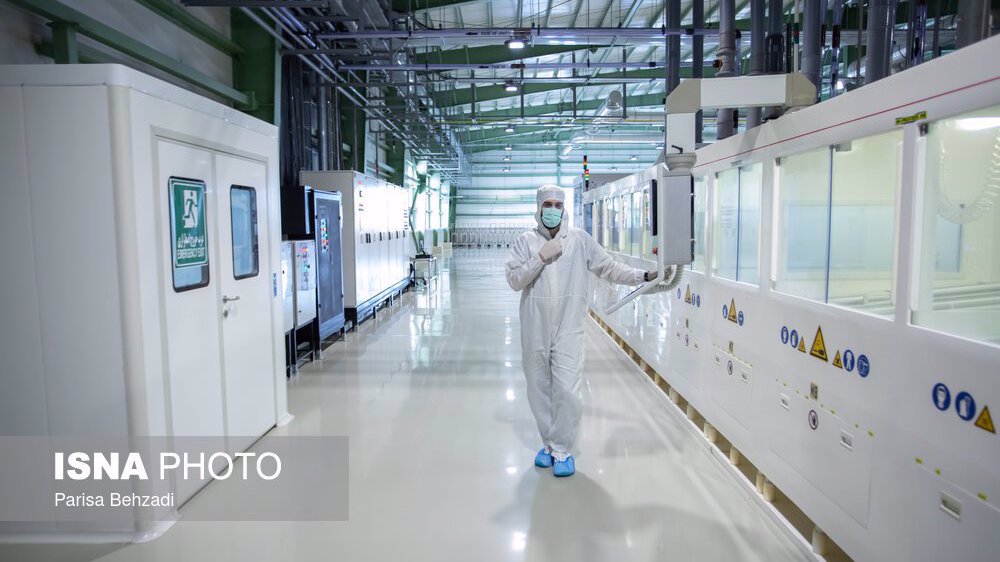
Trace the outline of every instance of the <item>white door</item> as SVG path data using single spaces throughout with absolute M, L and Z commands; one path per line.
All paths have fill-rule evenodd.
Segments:
M 223 367 L 227 426 L 230 450 L 243 450 L 275 424 L 273 356 L 271 305 L 271 276 L 268 268 L 270 244 L 267 227 L 266 166 L 260 162 L 223 154 L 216 154 L 216 184 L 219 260 L 219 306 L 222 319 Z
M 164 299 L 162 304 L 166 327 L 167 374 L 169 394 L 170 431 L 174 437 L 219 437 L 218 450 L 223 450 L 225 429 L 222 406 L 223 402 L 218 309 L 220 252 L 217 240 L 216 186 L 213 174 L 213 154 L 209 151 L 163 139 L 158 139 L 156 167 L 159 207 L 161 255 L 165 257 L 163 271 Z M 206 481 L 177 479 L 178 505 L 190 498 Z

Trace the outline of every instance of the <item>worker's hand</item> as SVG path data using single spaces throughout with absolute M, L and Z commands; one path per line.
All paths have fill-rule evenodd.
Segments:
M 674 265 L 665 267 L 663 279 L 661 280 L 661 284 L 673 287 L 676 281 L 678 268 Z M 644 277 L 644 281 L 649 282 L 657 277 L 657 271 L 647 271 Z
M 560 238 L 555 238 L 546 242 L 539 251 L 539 257 L 544 264 L 549 264 L 555 261 L 561 255 L 562 249 L 562 242 Z

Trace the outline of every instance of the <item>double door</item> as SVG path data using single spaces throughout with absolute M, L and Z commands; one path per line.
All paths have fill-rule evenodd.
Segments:
M 268 214 L 267 175 L 265 163 L 159 137 L 156 142 L 156 165 L 160 247 L 164 258 L 162 315 L 165 319 L 169 399 L 168 432 L 174 436 L 218 437 L 220 450 L 238 451 L 246 449 L 275 423 L 275 411 L 273 319 L 271 315 L 272 281 L 269 266 L 270 233 L 266 227 Z M 188 499 L 205 482 L 177 480 L 178 502 Z

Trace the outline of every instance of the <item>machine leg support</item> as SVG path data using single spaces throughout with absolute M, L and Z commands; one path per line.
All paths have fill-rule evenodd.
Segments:
M 825 556 L 828 551 L 828 539 L 826 533 L 818 527 L 814 527 L 812 532 L 811 543 L 813 552 L 818 555 Z
M 766 501 L 771 502 L 775 501 L 776 494 L 776 490 L 774 485 L 770 480 L 765 479 L 762 489 L 762 493 L 763 497 Z
M 741 454 L 735 447 L 731 447 L 729 454 L 729 460 L 732 465 L 737 466 L 741 461 Z
M 709 442 L 713 444 L 717 443 L 718 439 L 718 431 L 712 425 L 707 422 L 705 422 L 703 426 L 703 432 L 706 438 Z

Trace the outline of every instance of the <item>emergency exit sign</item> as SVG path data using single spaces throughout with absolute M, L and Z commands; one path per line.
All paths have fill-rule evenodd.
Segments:
M 204 265 L 208 263 L 207 237 L 206 233 L 205 186 L 204 182 L 170 177 L 169 184 L 170 210 L 172 230 L 172 247 L 174 268 L 179 268 Z

